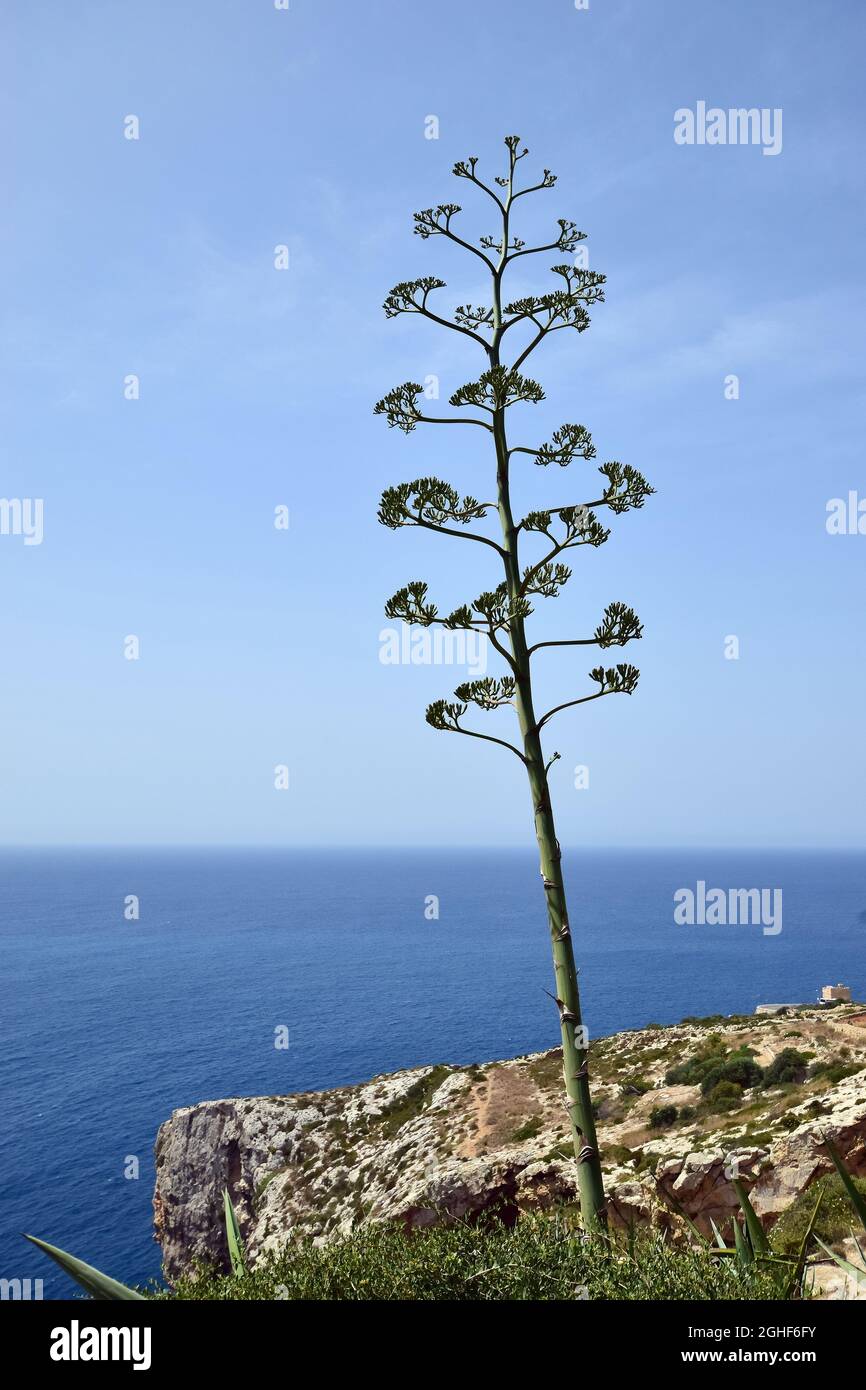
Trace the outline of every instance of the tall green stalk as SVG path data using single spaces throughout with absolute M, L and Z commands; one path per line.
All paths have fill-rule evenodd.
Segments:
M 558 238 L 544 246 L 528 248 L 510 232 L 515 199 L 553 186 L 555 178 L 547 169 L 538 184 L 518 191 L 515 186 L 516 165 L 526 154 L 517 137 L 508 136 L 508 175 L 495 179 L 502 195 L 477 178 L 475 157 L 454 165 L 454 175 L 468 180 L 494 200 L 501 219 L 500 237 L 481 237 L 480 250 L 451 230 L 458 205 L 447 204 L 415 214 L 415 231 L 425 239 L 440 234 L 484 261 L 491 278 L 492 303 L 487 307 L 459 306 L 450 321 L 428 308 L 429 295 L 445 283 L 430 276 L 395 286 L 384 303 L 387 316 L 413 312 L 469 337 L 483 348 L 488 363 L 480 378 L 458 389 L 449 400 L 453 407 L 475 406 L 489 418 L 425 416 L 418 401 L 423 387 L 411 381 L 391 391 L 374 409 L 408 434 L 420 423 L 466 423 L 488 431 L 496 454 L 497 502 L 480 502 L 436 478 L 420 478 L 384 491 L 378 519 L 391 528 L 412 525 L 481 543 L 499 553 L 504 577 L 497 587 L 440 619 L 423 582 L 414 580 L 388 600 L 386 615 L 408 623 L 482 632 L 505 663 L 508 675 L 466 682 L 454 691 L 458 704 L 437 700 L 426 711 L 430 725 L 508 747 L 522 761 L 529 779 L 552 948 L 562 1041 L 566 1107 L 572 1136 L 583 1219 L 587 1230 L 600 1231 L 605 1225 L 605 1198 L 589 1087 L 587 1034 L 582 1019 L 577 975 L 549 787 L 548 770 L 558 753 L 545 763 L 541 729 L 558 711 L 614 693 L 633 693 L 639 674 L 633 666 L 597 667 L 589 675 L 600 686 L 595 693 L 568 700 L 537 718 L 533 704 L 532 657 L 541 648 L 593 645 L 603 649 L 641 637 L 642 627 L 633 611 L 620 603 L 609 604 L 593 637 L 527 644 L 525 620 L 532 613 L 529 596 L 556 597 L 572 572 L 555 557 L 580 545 L 602 545 L 610 535 L 590 508 L 606 506 L 615 514 L 641 506 L 652 490 L 639 473 L 618 463 L 604 463 L 602 495 L 590 502 L 531 513 L 515 523 L 510 496 L 510 470 L 514 454 L 530 455 L 536 464 L 568 466 L 575 457 L 590 460 L 596 453 L 584 426 L 565 424 L 541 447 L 508 446 L 506 412 L 514 403 L 542 401 L 544 394 L 539 384 L 519 374 L 522 364 L 548 334 L 563 327 L 583 331 L 590 324 L 586 306 L 603 300 L 604 276 L 569 264 L 553 266 L 566 288 L 503 305 L 502 284 L 507 267 L 518 257 L 545 251 L 573 252 L 584 236 L 572 222 L 560 220 Z M 488 712 L 510 704 L 517 712 L 521 746 L 460 724 L 470 703 Z M 502 337 L 517 325 L 531 326 L 530 340 L 510 367 L 501 361 Z M 519 545 L 521 533 L 544 536 L 552 548 L 521 572 Z M 467 527 L 495 510 L 501 523 L 499 540 Z

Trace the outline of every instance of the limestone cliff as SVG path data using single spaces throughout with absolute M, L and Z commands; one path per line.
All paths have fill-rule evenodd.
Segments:
M 356 1086 L 297 1095 L 207 1101 L 176 1111 L 158 1132 L 155 1225 L 169 1278 L 197 1260 L 225 1265 L 221 1190 L 229 1187 L 250 1257 L 303 1235 L 328 1240 L 365 1221 L 397 1220 L 414 1227 L 496 1208 L 507 1222 L 522 1210 L 575 1200 L 574 1168 L 566 1140 L 559 1051 L 479 1065 L 423 1067 L 377 1078 Z M 708 1231 L 710 1218 L 723 1227 L 736 1203 L 729 1178 L 738 1172 L 763 1220 L 769 1225 L 810 1182 L 833 1167 L 821 1141 L 825 1132 L 833 1138 L 854 1174 L 866 1175 L 866 1014 L 854 1006 L 824 1011 L 810 1007 L 788 1015 L 707 1020 L 617 1034 L 593 1043 L 591 1064 L 612 1218 L 676 1225 L 678 1208 Z M 764 1069 L 787 1047 L 807 1056 L 809 1071 L 797 1084 L 747 1090 L 730 1110 L 714 1110 L 697 1085 L 666 1084 L 667 1072 L 710 1046 L 731 1052 L 745 1048 Z

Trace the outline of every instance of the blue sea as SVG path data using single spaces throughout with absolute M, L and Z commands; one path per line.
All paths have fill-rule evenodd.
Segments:
M 45 1297 L 67 1297 L 72 1285 L 19 1236 L 23 1229 L 44 1237 L 124 1280 L 142 1281 L 159 1275 L 159 1253 L 151 1233 L 152 1151 L 157 1128 L 174 1108 L 209 1098 L 331 1087 L 420 1063 L 481 1061 L 549 1047 L 558 1041 L 557 1011 L 545 993 L 552 975 L 537 858 L 532 851 L 124 851 L 4 851 L 0 856 L 0 932 L 2 936 L 2 1171 L 0 1175 L 0 1277 L 44 1278 Z M 842 981 L 866 998 L 866 853 L 692 851 L 565 853 L 564 863 L 587 1022 L 593 1036 L 687 1016 L 752 1011 L 758 1002 L 812 1000 L 823 983 Z M 710 887 L 783 889 L 783 930 L 774 936 L 755 926 L 677 926 L 673 919 L 673 894 L 702 880 Z M 139 920 L 123 915 L 129 894 L 139 898 Z M 288 1029 L 289 1048 L 275 1048 L 275 1029 Z M 438 898 L 438 919 L 424 916 L 429 897 Z

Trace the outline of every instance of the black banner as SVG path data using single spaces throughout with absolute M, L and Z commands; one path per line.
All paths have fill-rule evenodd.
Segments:
M 499 1304 L 475 1302 L 433 1306 L 428 1302 L 315 1304 L 291 1302 L 237 1303 L 158 1302 L 143 1304 L 68 1301 L 4 1303 L 5 1344 L 28 1369 L 62 1377 L 98 1375 L 101 1369 L 147 1375 L 218 1373 L 257 1376 L 264 1366 L 284 1365 L 287 1375 L 302 1360 L 312 1371 L 318 1362 L 331 1373 L 342 1365 L 366 1374 L 372 1365 L 411 1368 L 422 1354 L 425 1367 L 453 1364 L 459 1339 L 461 1369 L 474 1360 L 469 1348 L 488 1369 L 519 1340 L 524 1353 L 546 1357 L 550 1304 L 540 1303 Z M 850 1350 L 862 1328 L 864 1308 L 859 1302 L 737 1303 L 574 1302 L 567 1336 L 577 1337 L 582 1318 L 589 1321 L 599 1371 L 608 1361 L 611 1372 L 663 1373 L 675 1367 L 702 1375 L 706 1366 L 758 1365 L 773 1370 L 803 1365 L 823 1372 L 850 1367 Z M 527 1334 L 539 1339 L 532 1343 L 522 1341 Z

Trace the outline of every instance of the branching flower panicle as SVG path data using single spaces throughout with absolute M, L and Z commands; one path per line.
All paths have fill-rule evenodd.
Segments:
M 593 461 L 597 451 L 584 425 L 567 422 L 536 447 L 507 445 L 506 415 L 511 405 L 544 401 L 543 387 L 521 372 L 524 361 L 553 333 L 569 328 L 581 334 L 590 326 L 589 310 L 605 300 L 605 275 L 561 261 L 550 267 L 559 282 L 543 292 L 506 300 L 502 279 L 515 260 L 545 252 L 572 253 L 586 237 L 573 220 L 561 218 L 550 242 L 528 246 L 514 221 L 519 198 L 554 187 L 556 177 L 546 168 L 536 182 L 518 188 L 519 165 L 529 153 L 517 135 L 506 136 L 507 169 L 489 182 L 481 179 L 476 155 L 454 163 L 453 174 L 480 191 L 499 212 L 499 229 L 472 244 L 456 230 L 460 205 L 445 202 L 414 214 L 414 232 L 423 240 L 442 235 L 483 263 L 491 278 L 489 303 L 458 305 L 450 319 L 437 315 L 429 300 L 445 283 L 432 275 L 398 283 L 388 294 L 384 306 L 388 318 L 412 312 L 473 340 L 486 354 L 486 367 L 479 377 L 455 390 L 447 403 L 457 414 L 430 417 L 420 401 L 422 387 L 411 381 L 395 388 L 374 407 L 392 425 L 410 434 L 419 422 L 480 427 L 490 436 L 495 454 L 496 502 L 484 502 L 435 476 L 421 477 L 383 491 L 378 520 L 391 529 L 414 525 L 493 548 L 502 564 L 502 581 L 440 618 L 423 582 L 412 581 L 389 599 L 385 614 L 407 623 L 477 631 L 505 664 L 506 674 L 470 680 L 458 685 L 453 700 L 439 699 L 428 706 L 425 719 L 433 728 L 501 745 L 521 760 L 530 781 L 554 963 L 568 1115 L 584 1224 L 590 1233 L 605 1226 L 604 1193 L 588 1079 L 589 1052 L 582 1027 L 579 992 L 548 778 L 559 754 L 544 758 L 541 735 L 550 720 L 561 712 L 615 694 L 632 694 L 638 684 L 638 668 L 625 663 L 591 670 L 590 687 L 537 717 L 533 699 L 533 663 L 542 649 L 591 645 L 603 650 L 641 638 L 644 629 L 635 611 L 620 601 L 608 604 L 592 635 L 527 643 L 526 621 L 532 614 L 530 597 L 556 598 L 573 572 L 559 557 L 566 551 L 604 545 L 612 534 L 595 513 L 602 506 L 615 516 L 641 507 L 654 490 L 638 471 L 615 460 L 597 469 L 604 481 L 600 496 L 569 505 L 542 504 L 514 522 L 510 473 L 519 456 L 526 455 L 541 468 Z M 462 723 L 470 707 L 490 715 L 489 726 L 495 727 L 505 706 L 515 708 L 520 731 L 520 746 Z M 496 509 L 501 539 L 495 540 L 476 527 Z M 518 549 L 525 543 L 543 551 L 531 564 L 522 564 Z M 507 364 L 503 359 L 503 344 L 527 340 Z

